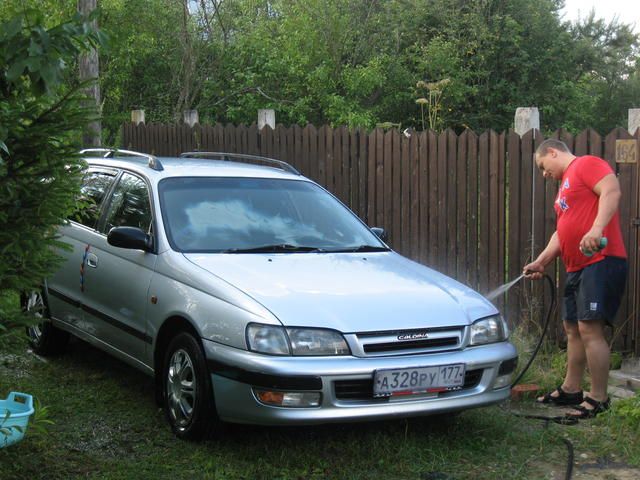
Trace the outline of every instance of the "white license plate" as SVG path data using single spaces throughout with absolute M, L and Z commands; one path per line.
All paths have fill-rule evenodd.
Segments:
M 457 389 L 464 384 L 465 370 L 465 363 L 448 365 L 402 369 L 378 370 L 374 372 L 374 397 L 384 397 L 396 395 L 408 395 L 422 393 L 434 393 Z

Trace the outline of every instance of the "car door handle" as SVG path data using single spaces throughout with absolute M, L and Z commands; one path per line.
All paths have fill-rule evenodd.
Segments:
M 88 266 L 93 268 L 97 268 L 98 264 L 98 258 L 95 254 L 91 253 L 90 252 L 87 256 L 87 260 L 86 262 Z

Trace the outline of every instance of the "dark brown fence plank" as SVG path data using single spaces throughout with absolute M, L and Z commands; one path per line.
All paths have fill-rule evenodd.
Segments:
M 327 131 L 329 127 L 325 125 L 320 128 L 318 134 L 318 181 L 321 185 L 326 186 L 327 182 L 327 173 L 326 160 L 327 152 L 326 145 L 328 134 L 327 136 Z
M 438 150 L 437 157 L 438 193 L 438 212 L 437 216 L 438 232 L 437 240 L 438 254 L 437 262 L 438 268 L 441 272 L 446 273 L 448 264 L 447 261 L 448 250 L 447 239 L 447 218 L 448 210 L 447 197 L 448 177 L 447 154 L 447 137 L 446 132 L 441 132 L 438 136 L 437 146 Z
M 468 156 L 469 160 L 468 165 L 468 180 L 467 184 L 468 194 L 468 225 L 467 229 L 468 235 L 468 259 L 467 263 L 469 267 L 468 277 L 469 285 L 477 289 L 479 282 L 478 251 L 479 247 L 478 240 L 479 210 L 478 190 L 479 180 L 479 170 L 478 157 L 479 137 L 473 132 L 468 130 Z
M 519 261 L 522 257 L 521 252 L 524 246 L 521 237 L 521 179 L 522 173 L 521 144 L 519 135 L 513 131 L 509 131 L 507 138 L 508 164 L 508 188 L 507 192 L 509 209 L 508 214 L 509 221 L 508 236 L 508 278 L 515 278 L 521 273 L 523 264 Z M 507 318 L 512 328 L 520 322 L 521 318 L 520 311 L 519 292 L 522 284 L 520 284 L 507 293 Z
M 438 220 L 440 209 L 439 201 L 440 177 L 438 173 L 438 139 L 437 134 L 430 129 L 427 133 L 428 139 L 428 153 L 429 175 L 430 182 L 429 187 L 429 232 L 428 251 L 429 265 L 435 269 L 440 269 L 439 260 L 438 227 L 439 228 Z
M 349 206 L 360 218 L 364 218 L 360 209 L 360 204 L 359 199 L 361 195 L 360 193 L 359 174 L 360 172 L 358 162 L 359 157 L 358 152 L 359 145 L 358 132 L 357 130 L 352 130 L 348 132 L 349 138 L 349 147 L 350 169 L 349 196 Z
M 479 281 L 478 289 L 482 292 L 488 292 L 490 288 L 489 281 L 489 250 L 491 241 L 490 234 L 490 206 L 489 199 L 490 189 L 489 152 L 490 134 L 486 132 L 480 136 L 479 141 L 478 163 L 479 165 L 479 185 L 478 189 L 479 207 L 479 222 L 478 255 Z
M 598 133 L 598 132 L 593 129 L 588 129 L 587 131 L 589 139 L 589 154 L 600 157 L 604 156 L 603 155 L 603 141 L 602 137 Z
M 458 137 L 456 176 L 457 212 L 456 216 L 457 234 L 456 278 L 460 281 L 467 284 L 469 283 L 468 272 L 469 272 L 468 261 L 468 224 L 467 220 L 469 215 L 467 201 L 467 195 L 468 191 L 467 184 L 468 143 L 469 137 L 469 133 L 467 129 Z
M 415 132 L 411 132 L 409 150 L 410 160 L 410 178 L 411 182 L 410 193 L 410 214 L 411 236 L 410 242 L 411 248 L 411 258 L 416 261 L 421 261 L 420 250 L 420 230 L 421 226 L 420 219 L 420 189 L 421 175 L 419 149 L 419 139 Z M 427 179 L 424 177 L 425 187 L 427 184 Z
M 420 225 L 419 234 L 419 261 L 424 264 L 428 264 L 429 260 L 428 254 L 429 250 L 429 197 L 432 183 L 429 176 L 428 135 L 425 131 L 413 135 L 417 135 L 420 177 L 419 181 L 420 185 L 419 190 L 419 221 Z
M 213 133 L 213 152 L 225 152 L 224 137 L 224 129 L 223 125 L 218 123 L 214 126 Z
M 359 192 L 358 197 L 359 201 L 359 205 L 358 209 L 360 217 L 369 225 L 371 225 L 368 214 L 368 200 L 370 192 L 367 191 L 368 181 L 368 167 L 369 165 L 367 160 L 369 152 L 368 151 L 368 136 L 363 129 L 359 129 L 358 131 L 359 152 L 358 161 L 358 174 Z
M 342 135 L 344 127 L 338 127 L 333 129 L 333 193 L 344 203 L 346 203 L 343 194 L 342 185 L 343 181 L 342 174 L 342 155 L 343 151 L 342 147 L 343 141 L 343 135 Z
M 344 126 L 339 129 L 339 133 L 341 138 L 341 153 L 340 166 L 336 165 L 336 172 L 339 172 L 340 186 L 339 184 L 341 200 L 348 206 L 351 205 L 350 201 L 351 169 L 350 146 L 350 136 L 348 127 Z
M 412 204 L 411 199 L 411 160 L 410 139 L 403 134 L 399 134 L 400 148 L 400 157 L 399 159 L 401 191 L 396 193 L 396 198 L 401 197 L 400 205 L 401 221 L 400 235 L 401 235 L 402 254 L 409 257 L 412 257 L 411 244 L 411 208 Z M 399 213 L 396 208 L 396 215 Z
M 392 168 L 393 162 L 393 140 L 392 131 L 384 132 L 383 153 L 383 221 L 385 226 L 390 232 L 390 242 L 394 249 L 397 248 L 399 238 L 395 236 L 393 221 L 393 203 L 392 199 L 393 187 L 393 172 Z
M 520 239 L 523 244 L 519 261 L 520 268 L 531 261 L 537 254 L 533 245 L 533 231 L 532 227 L 533 211 L 535 207 L 533 203 L 533 182 L 534 176 L 539 174 L 538 170 L 533 161 L 534 147 L 534 141 L 537 134 L 537 130 L 532 130 L 522 136 L 521 143 L 521 191 L 520 208 L 522 219 L 520 226 Z M 523 314 L 529 321 L 538 319 L 538 317 L 534 317 L 531 302 L 533 298 L 531 290 L 531 282 L 526 282 L 520 285 L 521 298 L 520 299 L 520 307 Z
M 375 158 L 375 191 L 376 195 L 375 200 L 375 204 L 376 226 L 382 227 L 389 232 L 390 230 L 390 225 L 385 225 L 384 212 L 384 132 L 381 128 L 376 128 L 375 133 L 375 147 L 376 151 Z
M 293 155 L 291 164 L 301 172 L 303 168 L 303 148 L 302 141 L 303 131 L 302 127 L 296 124 L 291 127 L 291 131 L 292 135 L 290 138 L 292 139 Z
M 451 129 L 446 129 L 446 167 L 447 173 L 446 177 L 447 189 L 446 202 L 447 206 L 446 225 L 447 234 L 446 236 L 447 266 L 446 271 L 448 275 L 457 278 L 457 233 L 458 226 L 457 221 L 457 137 Z
M 507 230 L 506 213 L 506 177 L 507 173 L 506 168 L 506 140 L 507 134 L 503 132 L 498 139 L 498 151 L 497 155 L 498 167 L 498 213 L 497 217 L 498 221 L 498 271 L 497 275 L 500 283 L 501 284 L 507 281 L 506 272 L 506 254 L 508 234 Z M 497 300 L 500 311 L 504 311 L 504 297 Z
M 309 170 L 309 174 L 312 179 L 317 182 L 319 178 L 318 150 L 318 132 L 314 125 L 309 125 L 306 132 L 308 136 L 308 146 Z
M 326 140 L 325 144 L 326 152 L 325 162 L 326 170 L 326 180 L 325 187 L 331 192 L 335 194 L 334 175 L 334 133 L 333 128 L 327 127 L 326 134 Z
M 310 126 L 309 124 L 302 129 L 301 146 L 301 173 L 306 176 L 313 178 L 311 174 L 310 142 Z
M 627 288 L 629 292 L 633 292 L 633 297 L 632 312 L 633 316 L 630 320 L 632 327 L 631 342 L 630 349 L 636 357 L 640 356 L 640 253 L 639 249 L 640 245 L 640 226 L 629 226 L 632 233 L 630 242 L 627 246 L 628 250 L 634 252 L 630 260 L 630 274 L 629 276 L 630 282 Z M 636 172 L 633 174 L 635 189 L 635 200 L 634 202 L 635 208 L 633 216 L 634 220 L 640 219 L 640 167 L 637 162 L 634 167 Z M 640 145 L 640 129 L 636 129 L 634 137 Z
M 390 170 L 385 174 L 391 176 L 391 189 L 388 203 L 386 203 L 388 208 L 387 213 L 387 218 L 389 218 L 392 226 L 392 231 L 394 248 L 398 249 L 404 255 L 403 246 L 403 241 L 401 229 L 402 221 L 402 208 L 401 204 L 402 200 L 402 174 L 400 135 L 398 129 L 394 129 L 387 133 L 391 139 L 392 144 L 390 164 Z
M 500 211 L 499 180 L 500 160 L 498 156 L 500 152 L 499 143 L 500 139 L 498 134 L 492 130 L 489 134 L 489 228 L 488 260 L 489 288 L 494 289 L 503 283 L 500 273 L 500 238 L 505 234 L 500 229 L 500 222 L 499 217 Z
M 546 184 L 556 184 L 555 180 L 546 180 L 532 160 L 532 176 L 533 181 L 532 200 L 532 238 L 529 244 L 531 259 L 535 259 L 546 246 L 549 239 L 545 234 L 545 222 L 548 215 L 549 207 L 553 213 L 553 206 L 546 206 Z M 529 286 L 532 297 L 529 303 L 531 315 L 534 320 L 539 323 L 545 312 L 545 292 L 547 288 L 544 282 L 531 282 Z M 533 153 L 537 147 L 544 139 L 536 133 L 533 138 L 532 151 Z
M 377 222 L 377 205 L 376 203 L 378 196 L 376 181 L 377 161 L 377 130 L 373 130 L 368 136 L 368 151 L 367 174 L 367 188 L 368 192 L 367 199 L 367 214 L 368 224 L 371 226 L 381 226 Z
M 577 156 L 582 156 L 587 154 L 589 150 L 589 134 L 586 130 L 582 132 L 575 136 L 573 154 Z

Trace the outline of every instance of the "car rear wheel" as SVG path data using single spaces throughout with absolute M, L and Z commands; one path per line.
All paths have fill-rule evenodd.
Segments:
M 177 335 L 170 343 L 165 355 L 165 359 L 163 364 L 164 404 L 165 415 L 175 435 L 182 439 L 189 440 L 200 440 L 211 435 L 219 423 L 215 408 L 213 392 L 210 377 L 203 352 L 200 344 L 191 334 L 184 332 Z
M 26 330 L 30 345 L 34 352 L 40 355 L 46 356 L 59 354 L 64 352 L 68 343 L 70 334 L 67 332 L 59 329 L 51 323 L 49 312 L 43 293 L 40 291 L 34 291 L 22 297 L 22 306 L 25 311 L 32 314 L 37 318 L 37 322 L 26 328 Z

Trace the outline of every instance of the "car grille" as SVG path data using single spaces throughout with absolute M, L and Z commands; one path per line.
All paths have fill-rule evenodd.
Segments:
M 446 327 L 444 328 L 437 328 L 414 330 L 371 332 L 358 333 L 352 336 L 353 339 L 351 343 L 356 356 L 376 356 L 438 352 L 457 349 L 461 347 L 465 327 Z
M 368 379 L 343 380 L 333 381 L 334 387 L 335 395 L 338 400 L 360 400 L 384 402 L 389 398 L 373 398 L 373 378 Z M 466 372 L 463 387 L 452 391 L 459 391 L 473 388 L 479 385 L 484 369 L 477 369 Z M 443 392 L 438 395 L 446 395 L 450 392 Z

